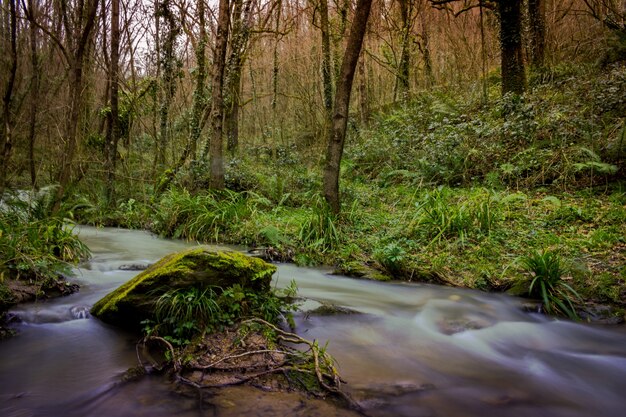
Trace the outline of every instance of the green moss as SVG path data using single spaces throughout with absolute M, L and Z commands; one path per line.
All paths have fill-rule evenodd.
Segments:
M 263 293 L 269 291 L 271 279 L 276 267 L 259 259 L 250 257 L 238 252 L 213 251 L 205 247 L 199 247 L 167 256 L 109 294 L 96 303 L 91 310 L 91 314 L 107 322 L 135 327 L 143 320 L 153 318 L 156 300 L 168 290 L 192 287 L 200 288 L 213 287 L 223 290 L 236 285 Z

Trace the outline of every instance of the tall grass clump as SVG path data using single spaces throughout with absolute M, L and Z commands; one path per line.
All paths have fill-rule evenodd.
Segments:
M 451 190 L 445 187 L 439 187 L 431 192 L 427 192 L 415 205 L 416 209 L 412 224 L 412 228 L 415 233 L 427 239 L 430 244 L 449 239 L 458 239 L 463 242 L 470 237 L 476 237 L 490 234 L 495 227 L 500 218 L 499 206 L 488 192 L 486 196 L 480 192 L 455 201 L 451 197 Z
M 176 238 L 182 238 L 205 241 L 223 241 L 222 235 L 232 234 L 243 221 L 251 217 L 262 207 L 270 206 L 269 200 L 253 192 L 237 192 L 228 190 L 192 195 L 188 190 L 175 188 L 169 190 L 161 197 L 157 211 L 156 220 L 153 224 L 153 230 L 158 233 Z
M 284 289 L 279 291 L 259 292 L 237 284 L 227 288 L 216 287 L 196 288 L 198 287 L 181 288 L 167 291 L 158 298 L 155 308 L 155 319 L 144 321 L 144 331 L 150 335 L 159 335 L 177 346 L 187 345 L 193 337 L 202 333 L 222 330 L 226 327 L 231 326 L 245 318 L 252 317 L 259 317 L 271 323 L 276 323 L 280 316 L 286 313 L 288 321 L 292 318 L 288 315 L 295 309 L 291 303 L 297 292 L 297 288 L 293 280 L 290 285 Z
M 541 252 L 535 252 L 522 258 L 522 265 L 532 276 L 532 280 L 528 291 L 529 296 L 540 299 L 546 312 L 550 314 L 558 314 L 565 315 L 573 319 L 578 318 L 574 305 L 575 301 L 580 299 L 579 294 L 569 285 L 563 281 L 563 277 L 566 271 L 558 254 L 552 251 L 543 251 Z
M 334 214 L 329 206 L 323 198 L 316 194 L 312 199 L 309 209 L 305 217 L 300 224 L 298 235 L 298 239 L 305 248 L 311 251 L 315 251 L 320 253 L 324 253 L 337 248 L 341 240 L 341 237 L 338 224 L 338 216 Z

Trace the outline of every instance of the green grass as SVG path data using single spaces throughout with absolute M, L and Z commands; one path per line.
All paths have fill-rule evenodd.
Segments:
M 576 311 L 575 303 L 580 300 L 580 295 L 568 284 L 563 279 L 566 271 L 558 254 L 551 251 L 542 251 L 533 253 L 522 258 L 521 262 L 525 269 L 532 274 L 532 280 L 529 287 L 529 296 L 540 299 L 546 312 L 550 314 L 562 314 L 574 319 L 578 318 Z
M 246 148 L 226 165 L 228 192 L 214 193 L 202 189 L 208 172 L 201 166 L 180 171 L 168 190 L 157 198 L 141 187 L 121 200 L 116 213 L 102 213 L 127 227 L 146 227 L 166 237 L 270 247 L 293 257 L 297 263 L 338 266 L 364 264 L 398 279 L 428 280 L 487 290 L 505 290 L 528 278 L 529 268 L 519 261 L 534 253 L 558 253 L 561 264 L 571 266 L 565 282 L 586 300 L 623 304 L 626 259 L 626 196 L 624 184 L 626 113 L 626 70 L 622 67 L 599 72 L 588 67 L 552 69 L 552 82 L 533 83 L 523 99 L 492 97 L 486 106 L 476 97 L 442 89 L 421 92 L 413 101 L 376 113 L 369 127 L 356 125 L 350 131 L 342 165 L 341 191 L 343 204 L 341 216 L 333 216 L 319 195 L 321 188 L 320 148 L 285 147 L 280 156 L 268 157 Z M 542 288 L 539 280 L 532 288 Z
M 73 225 L 60 217 L 49 215 L 50 202 L 49 193 L 44 190 L 30 201 L 17 198 L 13 199 L 9 198 L 5 199 L 6 206 L 0 212 L 0 277 L 23 279 L 38 282 L 43 282 L 50 279 L 56 279 L 60 274 L 71 275 L 71 265 L 90 256 L 89 249 L 79 240 L 73 232 Z

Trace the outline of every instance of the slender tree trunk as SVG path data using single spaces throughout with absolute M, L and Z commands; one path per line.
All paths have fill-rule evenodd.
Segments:
M 195 53 L 197 69 L 196 74 L 196 84 L 193 99 L 192 115 L 190 125 L 190 138 L 186 152 L 189 155 L 185 155 L 180 159 L 184 162 L 185 158 L 196 159 L 197 145 L 201 135 L 201 119 L 207 104 L 206 89 L 205 85 L 206 81 L 206 49 L 207 39 L 205 9 L 205 0 L 199 0 L 197 3 L 197 16 L 199 24 L 199 39 L 196 48 Z
M 32 73 L 31 78 L 32 87 L 30 92 L 31 96 L 30 111 L 30 117 L 28 141 L 29 147 L 28 154 L 31 183 L 32 189 L 37 189 L 37 179 L 35 163 L 35 154 L 36 132 L 37 118 L 40 89 L 40 70 L 39 57 L 37 49 L 38 33 L 38 29 L 35 23 L 35 0 L 28 0 L 28 12 L 27 17 L 29 22 L 30 38 L 30 53 Z
M 481 2 L 479 6 L 480 28 L 481 50 L 481 68 L 482 100 L 483 104 L 486 104 L 488 100 L 487 69 L 486 41 L 485 39 L 484 16 L 484 8 Z
M 421 22 L 422 30 L 421 37 L 421 41 L 419 44 L 422 54 L 424 62 L 424 73 L 426 81 L 426 85 L 429 86 L 433 85 L 435 80 L 432 62 L 430 47 L 430 35 L 427 20 L 422 12 Z
M 319 6 L 320 10 L 321 39 L 322 45 L 322 75 L 323 91 L 324 107 L 326 111 L 328 120 L 330 120 L 332 116 L 333 94 L 333 89 L 331 71 L 331 54 L 330 33 L 328 4 L 328 0 L 320 0 Z
M 279 54 L 278 49 L 280 41 L 279 29 L 282 9 L 282 0 L 278 0 L 275 25 L 275 34 L 273 54 L 273 62 L 272 85 L 272 108 L 274 115 L 276 110 L 278 99 L 278 92 L 279 70 Z
M 240 102 L 241 76 L 245 53 L 249 40 L 251 15 L 253 0 L 235 0 L 233 29 L 232 33 L 231 50 L 226 68 L 225 96 L 225 126 L 227 141 L 227 151 L 231 154 L 235 153 L 239 144 L 239 114 Z
M 213 62 L 212 106 L 211 115 L 211 120 L 212 132 L 210 140 L 210 173 L 209 188 L 219 190 L 224 188 L 223 134 L 223 117 L 224 113 L 223 92 L 223 85 L 227 46 L 228 40 L 230 15 L 229 0 L 219 0 L 219 10 L 215 54 Z
M 372 0 L 358 0 L 354 17 L 341 67 L 334 104 L 332 124 L 330 130 L 323 181 L 323 190 L 324 196 L 332 211 L 337 214 L 340 212 L 339 179 L 341 161 L 344 147 L 349 111 L 350 98 L 354 76 L 360 53 L 371 7 Z
M 52 211 L 56 213 L 60 208 L 61 201 L 71 178 L 72 166 L 78 145 L 78 127 L 82 110 L 82 94 L 84 86 L 83 73 L 89 44 L 92 34 L 99 2 L 98 0 L 90 0 L 87 4 L 81 3 L 88 9 L 79 11 L 82 17 L 74 34 L 76 45 L 69 59 L 69 86 L 70 92 L 69 115 L 66 123 L 65 132 L 66 141 L 57 178 L 58 186 Z M 68 19 L 67 12 L 63 15 Z M 70 26 L 66 23 L 66 28 Z
M 545 0 L 528 0 L 528 14 L 530 25 L 531 66 L 535 69 L 542 69 L 545 64 L 545 38 L 546 34 L 545 15 Z
M 526 84 L 525 66 L 523 59 L 521 19 L 521 0 L 500 0 L 498 4 L 500 19 L 501 66 L 502 76 L 502 94 L 511 93 L 522 95 L 525 90 Z
M 359 93 L 359 102 L 361 122 L 364 126 L 368 126 L 370 118 L 369 99 L 367 88 L 367 75 L 365 61 L 363 55 L 359 61 L 358 67 L 359 81 L 358 87 Z
M 17 9 L 15 0 L 8 0 L 9 10 L 9 40 L 10 49 L 8 52 L 10 55 L 10 65 L 8 78 L 3 96 L 3 104 L 2 113 L 0 116 L 1 153 L 0 158 L 0 198 L 3 194 L 7 183 L 7 172 L 11 154 L 13 129 L 12 114 L 12 103 L 18 63 L 17 48 Z
M 411 0 L 398 0 L 402 25 L 401 42 L 401 52 L 397 70 L 396 89 L 401 100 L 406 100 L 408 97 L 410 86 L 409 82 L 410 70 L 410 61 L 409 46 L 411 22 L 410 20 L 412 12 L 411 7 Z
M 114 188 L 115 190 L 115 173 L 118 143 L 120 134 L 119 117 L 119 46 L 120 40 L 119 17 L 119 0 L 111 0 L 111 67 L 110 71 L 111 107 L 111 117 L 110 121 L 111 127 L 111 136 L 106 157 L 107 175 L 107 190 L 106 194 L 107 202 L 110 207 L 113 203 L 115 198 Z
M 176 79 L 175 75 L 176 67 L 176 60 L 174 50 L 176 39 L 178 32 L 174 15 L 170 8 L 170 1 L 163 1 L 160 5 L 160 9 L 159 13 L 165 20 L 167 24 L 166 28 L 167 32 L 162 49 L 163 57 L 161 57 L 163 66 L 162 73 L 163 78 L 162 97 L 159 114 L 160 118 L 159 127 L 160 133 L 157 163 L 162 166 L 165 166 L 167 159 L 166 155 L 169 144 L 169 114 L 171 105 L 176 89 Z

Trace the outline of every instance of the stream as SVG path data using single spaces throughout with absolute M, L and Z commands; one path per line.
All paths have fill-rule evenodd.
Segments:
M 280 264 L 275 279 L 276 287 L 285 287 L 295 278 L 299 295 L 308 299 L 343 306 L 361 313 L 325 316 L 302 313 L 296 317 L 297 331 L 303 338 L 319 340 L 337 360 L 341 375 L 348 383 L 345 387 L 371 416 L 452 417 L 457 416 L 622 417 L 626 412 L 626 328 L 622 326 L 605 327 L 552 319 L 522 311 L 521 300 L 506 295 L 411 283 L 381 283 L 328 275 L 328 271 Z M 172 393 L 172 386 L 161 377 L 152 376 L 121 384 L 120 377 L 126 369 L 137 365 L 135 346 L 138 337 L 83 315 L 92 304 L 138 272 L 123 270 L 128 265 L 153 263 L 166 254 L 194 245 L 192 243 L 161 239 L 145 232 L 119 229 L 80 227 L 79 236 L 91 249 L 94 257 L 79 267 L 73 280 L 82 286 L 79 293 L 45 302 L 22 305 L 11 310 L 23 320 L 16 326 L 20 336 L 0 342 L 0 417 L 165 416 L 213 416 L 356 415 L 351 412 L 319 403 L 306 404 L 288 394 L 265 393 L 252 387 L 225 388 L 208 401 Z M 308 300 L 303 309 L 316 303 Z

